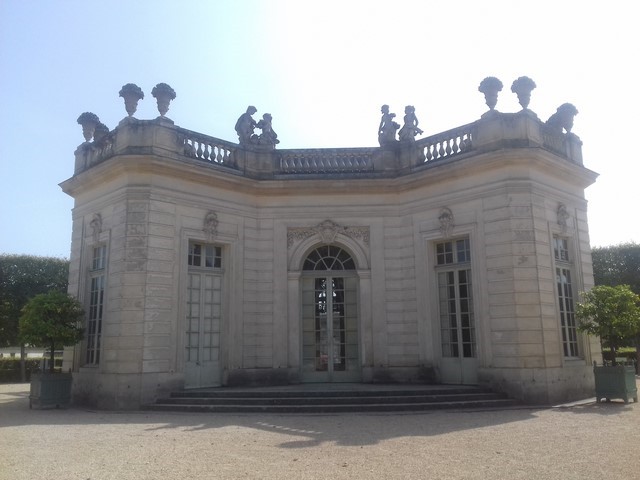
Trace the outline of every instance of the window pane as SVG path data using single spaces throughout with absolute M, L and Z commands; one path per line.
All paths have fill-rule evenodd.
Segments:
M 87 364 L 99 364 L 100 352 L 101 338 L 105 283 L 106 276 L 104 272 L 106 265 L 106 245 L 95 246 L 92 252 L 91 271 L 89 282 L 89 304 L 87 310 L 87 319 L 86 323 L 87 339 L 87 346 L 85 360 Z
M 349 254 L 341 248 L 334 246 L 323 246 L 312 251 L 307 257 L 303 265 L 303 270 L 309 271 L 313 270 L 318 271 L 330 271 L 355 270 L 355 263 Z
M 568 357 L 574 357 L 578 356 L 578 347 L 576 326 L 575 319 L 573 294 L 571 282 L 571 271 L 566 268 L 557 268 L 556 273 L 559 313 L 564 355 Z M 559 246 L 562 243 L 558 242 Z
M 441 242 L 435 245 L 437 279 L 438 285 L 438 300 L 441 330 L 441 341 L 442 355 L 446 357 L 477 357 L 472 295 L 472 277 L 470 268 L 451 268 L 458 264 L 469 264 L 471 257 L 470 240 L 466 238 L 453 241 Z M 446 265 L 448 270 L 437 267 Z

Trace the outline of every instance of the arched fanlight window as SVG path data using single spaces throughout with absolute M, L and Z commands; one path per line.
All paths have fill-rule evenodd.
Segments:
M 324 245 L 313 250 L 306 259 L 303 266 L 303 270 L 308 271 L 330 271 L 355 270 L 355 262 L 347 252 L 338 247 L 330 245 Z

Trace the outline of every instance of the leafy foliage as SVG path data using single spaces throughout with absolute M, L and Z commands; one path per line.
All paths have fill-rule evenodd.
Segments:
M 592 249 L 592 256 L 595 284 L 612 286 L 621 285 L 629 285 L 632 291 L 640 295 L 640 244 L 634 243 L 625 243 L 614 246 L 598 247 Z
M 21 380 L 21 375 L 20 358 L 0 358 L 0 383 L 19 383 Z M 30 358 L 25 361 L 25 367 L 26 381 L 30 380 L 31 374 L 39 371 L 41 362 L 41 359 L 37 358 L 36 359 Z
M 50 367 L 53 372 L 55 350 L 75 344 L 82 339 L 84 330 L 80 325 L 84 316 L 83 305 L 70 295 L 55 290 L 48 293 L 37 295 L 31 299 L 23 309 L 19 324 L 19 337 L 24 343 L 36 346 L 49 348 L 51 355 Z
M 52 290 L 66 292 L 68 284 L 69 261 L 65 259 L 24 255 L 0 255 L 0 346 L 13 346 L 18 345 L 18 322 L 22 309 L 31 298 L 38 294 L 45 293 Z
M 615 358 L 617 350 L 624 338 L 640 333 L 640 297 L 630 290 L 629 285 L 618 285 L 613 287 L 605 285 L 600 285 L 583 294 L 583 301 L 576 306 L 576 316 L 579 321 L 579 330 L 600 337 L 601 341 L 609 345 Z

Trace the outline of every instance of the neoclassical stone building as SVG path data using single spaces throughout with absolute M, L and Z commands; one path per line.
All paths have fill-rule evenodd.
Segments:
M 395 139 L 397 126 L 383 109 L 379 148 L 280 150 L 268 116 L 254 123 L 251 109 L 238 121 L 239 145 L 181 128 L 165 116 L 168 106 L 160 94 L 164 83 L 153 89 L 162 115 L 154 120 L 134 119 L 135 105 L 124 95 L 129 115 L 110 133 L 89 113 L 80 117 L 87 141 L 77 149 L 74 175 L 60 185 L 74 199 L 70 291 L 87 305 L 87 334 L 83 343 L 66 352 L 67 365 L 74 371 L 74 399 L 107 408 L 135 408 L 177 388 L 310 382 L 421 382 L 486 385 L 528 402 L 547 403 L 590 396 L 593 382 L 591 363 L 600 346 L 577 332 L 572 308 L 579 292 L 593 285 L 584 189 L 598 176 L 583 166 L 580 139 L 570 131 L 574 112 L 563 110 L 544 123 L 523 102 L 519 113 L 498 113 L 491 94 L 484 91 L 490 109 L 481 119 L 452 130 L 421 138 L 414 112 L 408 109 L 401 141 Z

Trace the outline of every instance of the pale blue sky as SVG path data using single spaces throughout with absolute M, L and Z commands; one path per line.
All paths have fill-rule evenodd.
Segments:
M 146 92 L 135 117 L 148 120 L 158 115 L 151 89 L 159 82 L 169 83 L 178 94 L 167 114 L 178 126 L 235 142 L 234 122 L 250 103 L 258 108 L 257 118 L 269 111 L 283 148 L 376 146 L 380 104 L 386 103 L 400 116 L 406 104 L 414 105 L 426 136 L 477 120 L 487 108 L 477 86 L 485 76 L 497 76 L 505 84 L 496 109 L 511 113 L 521 109 L 509 88 L 514 79 L 525 74 L 537 83 L 530 106 L 544 121 L 564 102 L 572 102 L 579 110 L 573 131 L 582 138 L 585 166 L 601 174 L 595 185 L 587 189 L 592 246 L 600 246 L 640 240 L 640 223 L 635 209 L 639 201 L 636 115 L 640 108 L 635 71 L 640 38 L 626 2 L 616 0 L 601 4 L 579 1 L 466 0 L 462 1 L 329 1 L 280 0 L 152 1 L 0 0 L 0 160 L 0 252 L 69 257 L 73 201 L 57 185 L 73 174 L 74 150 L 84 139 L 76 119 L 84 110 L 96 113 L 111 130 L 126 114 L 119 90 L 125 83 L 134 82 Z

